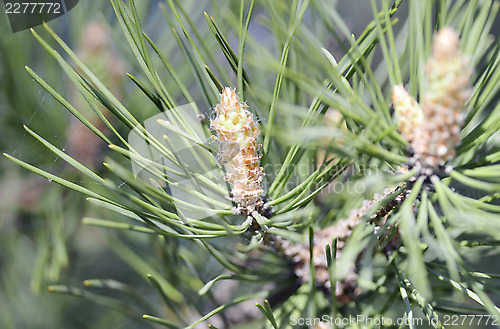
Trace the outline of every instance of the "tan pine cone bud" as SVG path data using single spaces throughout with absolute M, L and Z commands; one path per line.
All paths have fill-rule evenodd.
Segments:
M 460 141 L 460 132 L 463 121 L 465 104 L 471 93 L 469 83 L 472 72 L 469 68 L 469 60 L 459 49 L 459 41 L 458 36 L 452 28 L 447 27 L 440 30 L 435 37 L 431 56 L 425 65 L 425 89 L 422 93 L 421 109 L 423 116 L 421 120 L 417 108 L 418 104 L 414 102 L 402 87 L 396 86 L 393 90 L 393 101 L 398 118 L 398 125 L 400 130 L 409 141 L 414 151 L 416 160 L 424 167 L 433 168 L 446 163 L 455 157 L 455 149 Z
M 398 85 L 393 87 L 392 95 L 392 99 L 394 106 L 398 128 L 406 139 L 412 144 L 418 136 L 415 128 L 422 125 L 424 117 L 423 112 L 416 100 L 401 86 Z
M 261 196 L 263 192 L 262 186 L 263 172 L 263 168 L 259 166 L 260 158 L 257 151 L 260 146 L 256 141 L 260 133 L 251 113 L 246 109 L 248 105 L 240 103 L 238 96 L 233 89 L 226 87 L 221 95 L 221 102 L 215 106 L 217 117 L 211 121 L 211 128 L 215 130 L 218 134 L 217 138 L 220 145 L 220 157 L 221 161 L 226 167 L 226 180 L 231 184 L 233 200 L 238 204 L 238 212 L 242 214 L 249 214 L 262 206 L 263 201 Z

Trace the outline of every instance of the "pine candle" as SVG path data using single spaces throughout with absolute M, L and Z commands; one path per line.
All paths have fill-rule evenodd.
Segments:
M 408 140 L 413 148 L 417 163 L 424 167 L 433 168 L 446 163 L 455 157 L 455 148 L 460 142 L 460 131 L 463 121 L 463 114 L 464 106 L 471 93 L 469 82 L 472 73 L 469 67 L 469 60 L 459 49 L 459 41 L 458 36 L 452 28 L 447 27 L 440 30 L 435 37 L 431 56 L 425 66 L 425 88 L 420 106 L 401 86 L 395 86 L 393 90 L 393 103 L 398 117 L 397 122 L 399 129 Z
M 226 166 L 226 179 L 230 184 L 232 188 L 231 192 L 233 200 L 238 206 L 237 213 L 247 215 L 251 214 L 262 207 L 263 201 L 261 196 L 263 192 L 262 186 L 263 172 L 263 168 L 259 166 L 260 156 L 256 153 L 260 145 L 256 141 L 260 132 L 255 122 L 252 114 L 247 109 L 247 105 L 240 103 L 238 96 L 233 89 L 226 87 L 221 94 L 221 102 L 215 106 L 216 114 L 216 118 L 211 121 L 211 128 L 217 132 L 217 136 L 220 146 L 220 162 Z

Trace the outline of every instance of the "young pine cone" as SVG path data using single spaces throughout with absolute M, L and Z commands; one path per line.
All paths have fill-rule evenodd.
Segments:
M 248 215 L 257 210 L 264 204 L 261 196 L 263 192 L 262 186 L 263 172 L 263 168 L 259 166 L 260 157 L 257 153 L 257 150 L 260 145 L 256 141 L 259 135 L 259 130 L 255 122 L 252 114 L 246 109 L 248 105 L 240 103 L 238 96 L 232 88 L 225 88 L 221 96 L 221 101 L 215 108 L 217 116 L 214 120 L 211 120 L 211 128 L 215 130 L 218 134 L 217 138 L 220 145 L 220 155 L 221 163 L 225 165 L 227 173 L 226 180 L 231 184 L 233 200 L 238 206 L 238 213 Z
M 431 56 L 426 64 L 425 71 L 425 88 L 422 93 L 422 98 L 420 106 L 401 86 L 395 86 L 393 90 L 393 102 L 397 117 L 397 122 L 399 129 L 408 140 L 413 149 L 417 163 L 428 168 L 435 168 L 439 165 L 443 165 L 455 157 L 455 148 L 460 140 L 460 131 L 463 121 L 463 114 L 464 106 L 471 93 L 469 82 L 471 75 L 468 58 L 459 51 L 459 40 L 455 31 L 450 28 L 443 28 L 436 35 Z

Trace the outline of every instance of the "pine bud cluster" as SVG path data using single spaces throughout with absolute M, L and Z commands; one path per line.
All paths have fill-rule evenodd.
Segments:
M 393 102 L 397 118 L 398 127 L 404 137 L 408 139 L 413 150 L 416 162 L 425 168 L 435 168 L 443 165 L 455 157 L 455 147 L 459 144 L 461 127 L 463 123 L 463 114 L 464 106 L 471 93 L 469 82 L 472 73 L 469 67 L 469 59 L 459 51 L 459 40 L 455 31 L 450 28 L 443 28 L 437 33 L 433 45 L 432 54 L 425 66 L 425 88 L 422 92 L 421 102 L 420 106 L 406 91 L 402 86 L 394 86 L 393 91 Z

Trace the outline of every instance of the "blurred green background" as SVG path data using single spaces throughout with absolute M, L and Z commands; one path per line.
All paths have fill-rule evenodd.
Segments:
M 129 315 L 80 298 L 47 292 L 47 286 L 57 282 L 83 288 L 83 280 L 91 278 L 110 278 L 128 283 L 144 293 L 151 304 L 160 303 L 159 298 L 132 269 L 107 247 L 113 233 L 80 224 L 82 217 L 96 215 L 101 211 L 89 205 L 82 196 L 25 170 L 2 157 L 0 167 L 0 328 L 152 328 L 149 324 L 139 320 L 141 315 L 131 310 Z M 84 179 L 24 131 L 23 125 L 27 125 L 36 132 L 104 175 L 102 163 L 106 148 L 105 144 L 76 122 L 66 110 L 27 74 L 25 66 L 29 66 L 78 108 L 85 108 L 86 104 L 71 87 L 67 77 L 57 63 L 35 39 L 29 30 L 12 33 L 2 2 L 0 18 L 0 149 L 48 171 L 80 181 Z M 127 107 L 138 108 L 145 98 L 124 73 L 136 73 L 135 63 L 118 26 L 111 3 L 107 1 L 88 1 L 84 0 L 68 13 L 48 23 L 89 65 L 99 77 L 111 85 L 113 90 Z M 137 6 L 142 16 L 150 17 L 144 26 L 152 31 L 153 37 L 162 40 L 162 29 L 153 26 L 167 26 L 156 1 L 144 1 Z M 141 235 L 134 235 L 129 243 L 139 249 L 152 250 L 149 239 Z M 145 119 L 152 107 L 142 106 L 140 114 Z M 43 36 L 43 27 L 39 26 L 34 29 Z

